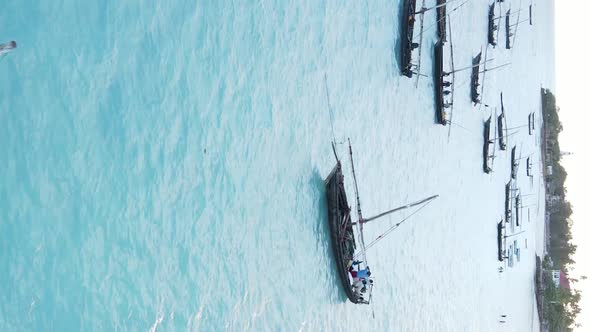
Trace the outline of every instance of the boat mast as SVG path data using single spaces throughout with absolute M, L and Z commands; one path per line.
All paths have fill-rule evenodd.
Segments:
M 512 63 L 507 63 L 505 64 L 504 64 L 488 69 L 483 70 L 481 73 L 486 73 L 484 72 L 489 71 L 503 67 L 511 64 Z M 487 50 L 486 51 L 487 53 Z
M 451 74 L 465 70 L 470 69 L 477 67 L 478 67 L 484 62 L 480 62 L 480 63 L 466 67 L 451 71 L 452 72 L 446 73 L 447 75 L 442 74 L 444 75 L 442 76 L 448 76 L 450 74 Z M 486 61 L 488 62 L 494 60 L 492 59 L 488 60 Z
M 356 177 L 353 161 L 353 155 L 350 140 L 350 138 L 348 138 L 349 147 L 349 151 L 351 164 L 353 178 L 355 193 L 357 203 L 357 207 L 358 219 L 361 220 L 363 219 L 362 216 L 360 200 L 358 191 L 358 187 Z
M 424 13 L 433 9 L 435 9 L 446 6 L 448 4 L 457 0 L 450 0 L 441 4 L 431 7 L 428 8 L 424 7 L 424 4 L 420 10 L 415 12 L 414 14 L 420 14 Z
M 434 195 L 429 197 L 428 197 L 419 201 L 403 206 L 392 209 L 384 212 L 372 217 L 364 219 L 359 220 L 360 223 L 363 224 L 377 219 L 392 213 L 416 206 L 422 204 L 426 202 L 434 199 L 438 197 L 438 195 Z
M 435 195 L 415 203 L 410 204 L 401 208 L 405 208 L 411 206 L 415 206 L 418 204 L 426 203 L 411 214 L 394 225 L 388 229 L 380 235 L 370 243 L 363 248 L 365 252 L 371 247 L 392 232 L 398 227 L 412 216 L 418 212 L 432 202 L 432 200 L 438 197 L 438 195 Z M 375 217 L 370 218 L 371 221 L 393 211 L 393 210 L 379 215 Z M 393 209 L 396 211 L 400 211 L 399 207 L 398 209 Z M 359 254 L 355 254 L 355 258 L 359 256 Z M 362 228 L 362 223 L 361 226 Z
M 449 35 L 451 66 L 452 75 L 451 82 L 452 80 L 451 91 L 451 105 L 449 119 L 449 124 L 448 139 L 450 139 L 452 124 L 453 113 L 454 108 L 453 103 L 454 105 L 454 91 L 455 85 L 454 62 L 454 57 L 452 37 L 451 20 L 450 14 L 448 14 L 446 20 L 448 24 L 449 30 Z
M 504 237 L 505 239 L 508 238 L 516 236 L 521 234 L 527 231 L 525 230 L 509 235 L 505 235 Z
M 348 138 L 349 146 L 349 150 L 353 179 L 355 192 L 357 203 L 357 208 L 358 220 L 363 220 L 362 216 L 360 200 L 358 191 L 358 187 L 353 161 L 353 157 L 351 145 L 350 138 Z M 368 263 L 366 255 L 366 249 L 364 241 L 364 237 L 362 229 L 362 224 L 360 224 L 359 231 L 359 239 L 361 250 L 362 251 L 358 254 L 362 254 L 363 259 L 365 266 L 368 266 Z M 354 226 L 357 223 L 353 223 Z

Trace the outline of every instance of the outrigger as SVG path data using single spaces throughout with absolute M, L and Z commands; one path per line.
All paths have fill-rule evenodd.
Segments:
M 361 210 L 358 189 L 352 156 L 352 150 L 349 139 L 349 151 L 356 198 L 358 221 L 354 223 L 351 216 L 351 209 L 348 202 L 344 184 L 344 177 L 342 169 L 342 164 L 336 152 L 335 143 L 332 141 L 332 147 L 336 160 L 336 164 L 325 181 L 328 210 L 328 220 L 331 234 L 332 246 L 339 276 L 345 293 L 351 302 L 357 304 L 369 304 L 372 296 L 373 283 L 366 257 L 366 250 L 390 233 L 408 218 L 402 220 L 390 228 L 367 246 L 364 245 L 363 226 L 366 223 L 398 211 L 428 203 L 435 199 L 438 195 L 431 196 L 422 200 L 384 212 L 371 218 L 363 218 Z M 359 277 L 361 271 L 366 274 L 367 278 Z M 361 256 L 364 261 L 357 261 Z M 357 239 L 359 248 L 357 252 Z M 354 270 L 355 265 L 358 270 Z

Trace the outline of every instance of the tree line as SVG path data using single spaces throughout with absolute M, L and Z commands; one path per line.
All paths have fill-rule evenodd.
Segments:
M 545 166 L 552 166 L 552 174 L 547 176 L 545 180 L 550 189 L 548 194 L 557 195 L 561 198 L 552 204 L 549 220 L 550 238 L 548 249 L 553 265 L 552 269 L 558 269 L 567 273 L 575 262 L 573 256 L 577 247 L 572 241 L 571 223 L 572 206 L 566 199 L 567 189 L 564 184 L 568 174 L 560 162 L 561 154 L 558 138 L 563 126 L 559 119 L 559 108 L 556 103 L 555 95 L 549 89 L 541 89 L 542 105 L 546 144 Z M 547 273 L 544 294 L 544 306 L 545 316 L 552 330 L 570 330 L 575 324 L 575 320 L 580 311 L 579 302 L 582 294 L 574 289 L 566 289 L 555 287 L 548 272 Z M 569 278 L 570 283 L 574 283 L 578 280 Z M 548 268 L 546 259 L 544 265 Z

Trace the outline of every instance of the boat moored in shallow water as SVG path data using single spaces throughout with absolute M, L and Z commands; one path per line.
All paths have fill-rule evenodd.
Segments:
M 401 24 L 401 63 L 401 72 L 403 75 L 411 78 L 413 76 L 412 51 L 419 46 L 418 44 L 413 41 L 414 30 L 414 26 L 416 19 L 416 0 L 405 0 Z
M 344 177 L 341 162 L 336 152 L 335 144 L 331 143 L 336 160 L 336 164 L 325 181 L 328 213 L 328 221 L 330 229 L 333 252 L 337 269 L 343 289 L 348 299 L 354 304 L 370 304 L 372 296 L 373 282 L 366 255 L 366 250 L 389 234 L 402 224 L 407 218 L 392 226 L 365 247 L 363 232 L 363 225 L 369 222 L 398 211 L 420 205 L 427 204 L 439 195 L 431 196 L 420 201 L 389 210 L 369 218 L 363 218 L 360 203 L 356 178 L 352 156 L 352 149 L 349 141 L 350 164 L 352 172 L 356 197 L 358 221 L 354 222 L 351 215 L 351 209 L 349 205 L 344 184 Z
M 483 137 L 484 135 L 483 156 L 483 170 L 485 173 L 489 173 L 492 171 L 491 164 L 491 159 L 493 158 L 490 154 L 490 145 L 491 145 L 493 141 L 490 136 L 491 116 L 485 121 L 484 126 L 484 132 Z

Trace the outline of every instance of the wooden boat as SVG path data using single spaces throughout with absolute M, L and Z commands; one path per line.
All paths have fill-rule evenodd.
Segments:
M 518 167 L 518 162 L 516 159 L 516 154 L 515 156 L 516 151 L 516 147 L 515 145 L 512 149 L 511 154 L 511 177 L 512 179 L 516 179 Z
M 532 173 L 532 164 L 530 160 L 530 157 L 527 157 L 527 168 L 526 173 L 527 171 L 527 176 L 531 177 L 533 176 Z
M 505 114 L 502 93 L 501 96 L 501 114 L 499 115 L 497 119 L 497 123 L 499 142 L 499 146 L 500 150 L 506 150 L 507 146 L 507 130 Z
M 509 9 L 506 14 L 506 21 L 505 19 L 506 27 L 506 49 L 510 49 L 511 47 L 511 38 L 512 34 L 510 30 L 511 26 L 510 25 L 510 12 L 511 10 Z
M 360 203 L 356 178 L 352 156 L 352 149 L 349 140 L 349 151 L 356 198 L 358 219 L 357 223 L 352 221 L 351 213 L 344 185 L 344 176 L 342 170 L 342 164 L 337 155 L 334 143 L 331 144 L 336 160 L 336 164 L 325 181 L 328 212 L 328 220 L 330 228 L 332 246 L 336 265 L 343 289 L 349 300 L 356 304 L 369 304 L 371 299 L 373 283 L 371 278 L 361 290 L 353 286 L 351 269 L 354 261 L 357 261 L 357 256 L 362 255 L 362 262 L 358 264 L 359 270 L 362 263 L 368 271 L 369 269 L 365 253 L 367 249 L 390 233 L 408 218 L 402 220 L 390 228 L 367 246 L 365 246 L 363 238 L 363 224 L 377 219 L 395 212 L 429 202 L 435 199 L 438 195 L 431 196 L 420 201 L 389 210 L 370 218 L 363 218 Z M 357 252 L 357 242 L 354 235 L 358 238 L 360 252 Z M 358 230 L 358 234 L 355 234 L 355 226 Z
M 500 150 L 506 150 L 507 146 L 507 144 L 505 134 L 506 129 L 505 124 L 506 121 L 505 116 L 503 110 L 502 113 L 498 116 L 497 120 L 497 124 L 499 141 L 499 146 Z
M 499 261 L 503 261 L 505 256 L 505 228 L 503 220 L 500 220 L 497 224 L 497 237 L 498 255 L 498 259 Z
M 447 40 L 446 39 L 446 17 L 447 13 L 446 8 L 446 0 L 437 0 L 437 6 L 436 10 L 437 14 L 437 29 L 439 38 L 444 44 Z
M 447 123 L 447 114 L 445 110 L 444 96 L 443 89 L 443 79 L 445 74 L 443 70 L 443 43 L 439 40 L 434 47 L 434 76 L 433 74 L 435 93 L 435 103 L 436 123 L 444 125 L 448 124 Z
M 479 85 L 479 81 L 480 65 L 482 56 L 482 52 L 480 51 L 478 55 L 473 58 L 472 63 L 471 87 L 471 99 L 474 104 L 476 104 L 480 103 L 480 99 L 479 98 L 480 94 L 478 92 Z
M 493 2 L 489 9 L 488 18 L 488 43 L 494 47 L 498 44 L 496 38 L 495 33 L 498 29 L 498 27 L 495 23 L 495 2 Z
M 510 224 L 512 219 L 511 216 L 511 181 L 509 181 L 505 186 L 505 219 L 504 219 L 507 224 Z
M 413 76 L 412 59 L 412 50 L 415 48 L 420 46 L 413 42 L 414 26 L 416 19 L 416 0 L 405 0 L 401 25 L 401 39 L 402 43 L 400 48 L 401 52 L 401 73 L 406 76 L 411 78 Z
M 483 156 L 483 171 L 486 173 L 490 173 L 492 170 L 490 163 L 490 161 L 489 148 L 492 141 L 490 137 L 491 115 L 486 121 L 484 124 L 484 132 L 483 137 L 484 135 Z
M 353 303 L 362 303 L 361 297 L 354 291 L 348 277 L 348 262 L 353 260 L 356 247 L 355 237 L 353 227 L 350 210 L 344 185 L 344 176 L 342 172 L 341 162 L 337 158 L 337 163 L 325 181 L 328 207 L 328 217 L 331 235 L 332 246 L 338 272 L 342 283 L 343 289 L 349 300 Z

